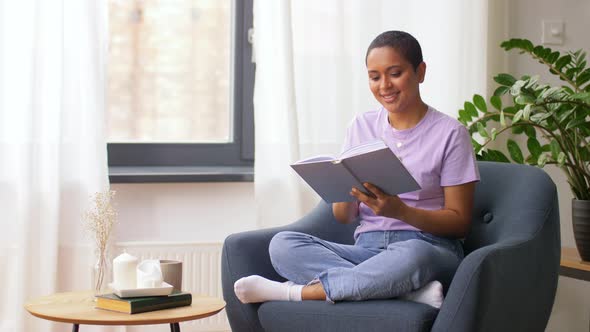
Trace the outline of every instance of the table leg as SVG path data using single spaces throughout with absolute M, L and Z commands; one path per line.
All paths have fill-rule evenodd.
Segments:
M 181 332 L 180 327 L 178 322 L 174 323 L 170 323 L 170 326 L 171 332 Z
M 79 324 L 73 324 L 72 328 L 72 332 L 78 332 L 79 330 Z

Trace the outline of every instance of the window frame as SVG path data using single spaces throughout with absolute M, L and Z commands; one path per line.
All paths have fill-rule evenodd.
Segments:
M 225 143 L 107 143 L 109 177 L 110 183 L 145 182 L 186 182 L 253 181 L 254 149 L 254 130 L 253 93 L 255 65 L 252 61 L 252 45 L 249 39 L 253 23 L 253 0 L 232 0 L 232 11 L 234 22 L 232 37 L 233 55 L 233 62 L 231 67 L 233 71 L 232 101 L 233 141 Z

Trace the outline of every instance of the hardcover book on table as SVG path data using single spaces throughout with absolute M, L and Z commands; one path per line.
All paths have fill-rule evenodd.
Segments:
M 356 197 L 350 196 L 350 190 L 354 187 L 368 194 L 362 183 L 368 182 L 378 187 L 384 192 L 390 195 L 395 195 L 422 189 L 392 150 L 381 140 L 377 140 L 354 147 L 344 152 L 337 158 L 330 156 L 318 156 L 301 160 L 290 166 L 307 182 L 307 184 L 321 196 L 323 200 L 329 203 L 337 202 L 354 201 Z
M 121 298 L 114 294 L 106 294 L 97 296 L 96 308 L 101 309 L 132 314 L 153 311 L 191 305 L 192 301 L 192 294 L 175 290 L 170 295 L 164 296 L 135 297 L 131 298 Z

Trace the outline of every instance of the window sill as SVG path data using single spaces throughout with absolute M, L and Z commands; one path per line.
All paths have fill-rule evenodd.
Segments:
M 136 166 L 109 166 L 109 177 L 110 183 L 167 183 L 190 182 L 252 182 L 254 178 L 253 166 L 220 166 L 216 167 L 182 166 Z

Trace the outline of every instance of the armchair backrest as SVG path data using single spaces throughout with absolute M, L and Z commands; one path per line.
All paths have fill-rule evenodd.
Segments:
M 519 242 L 533 238 L 547 222 L 555 222 L 548 219 L 548 215 L 552 210 L 557 201 L 557 194 L 555 185 L 548 175 L 542 170 L 533 166 L 491 162 L 478 162 L 481 180 L 476 187 L 472 226 L 470 232 L 466 238 L 464 243 L 466 254 L 484 246 L 500 242 Z M 555 247 L 559 240 L 559 228 L 556 227 L 557 236 L 552 237 L 554 243 L 545 243 L 549 247 Z

